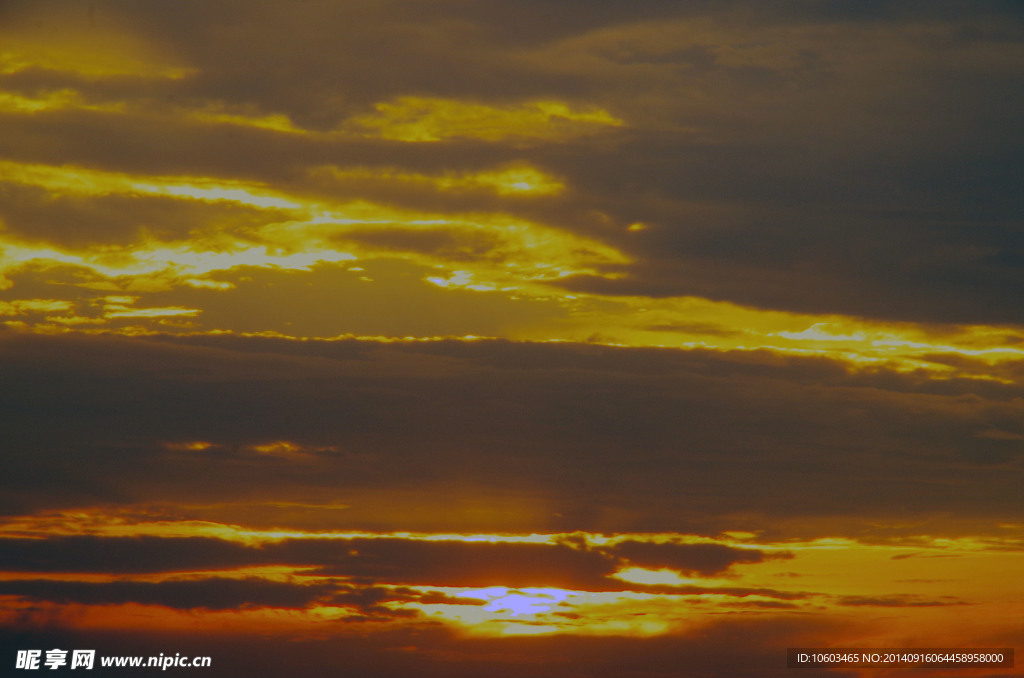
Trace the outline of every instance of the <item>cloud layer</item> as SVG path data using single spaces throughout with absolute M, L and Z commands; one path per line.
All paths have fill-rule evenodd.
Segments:
M 1016 521 L 1023 423 L 1018 387 L 969 380 L 941 382 L 893 372 L 855 373 L 822 359 L 778 359 L 768 354 L 696 352 L 482 342 L 391 343 L 222 337 L 142 338 L 7 335 L 3 339 L 8 460 L 6 511 L 12 513 L 85 502 L 166 503 L 294 502 L 350 505 L 349 510 L 324 512 L 334 529 L 422 529 L 433 520 L 437 529 L 490 529 L 695 531 L 712 534 L 727 528 L 723 516 L 742 516 L 764 530 L 776 519 L 955 516 L 964 520 Z
M 0 2 L 0 634 L 7 649 L 96 647 L 106 654 L 185 652 L 215 657 L 209 675 L 512 676 L 782 676 L 785 646 L 1006 646 L 1020 639 L 1017 576 L 1024 545 L 1024 359 L 1022 202 L 1024 11 L 1002 0 L 812 2 L 523 0 L 49 1 Z

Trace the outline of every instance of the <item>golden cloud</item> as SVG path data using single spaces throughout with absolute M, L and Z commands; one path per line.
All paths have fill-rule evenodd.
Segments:
M 428 97 L 406 96 L 374 105 L 377 112 L 352 118 L 345 123 L 342 129 L 358 135 L 410 142 L 431 142 L 460 138 L 494 141 L 517 138 L 557 141 L 592 134 L 607 128 L 624 126 L 625 122 L 601 108 L 576 109 L 566 103 L 555 101 L 537 101 L 505 106 Z

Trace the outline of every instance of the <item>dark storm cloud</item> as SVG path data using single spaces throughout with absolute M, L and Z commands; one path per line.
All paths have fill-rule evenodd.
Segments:
M 333 529 L 420 529 L 439 519 L 446 529 L 496 529 L 492 520 L 510 510 L 506 530 L 659 530 L 706 533 L 736 528 L 735 512 L 769 530 L 774 517 L 908 516 L 953 511 L 965 520 L 1018 521 L 1024 415 L 1018 387 L 966 380 L 935 383 L 918 375 L 881 371 L 850 374 L 835 362 L 743 352 L 737 354 L 487 342 L 381 343 L 229 337 L 134 338 L 7 334 L 1 338 L 0 367 L 5 387 L 0 397 L 6 458 L 5 509 L 16 512 L 108 502 L 248 503 L 270 501 L 350 504 L 328 516 Z M 283 440 L 324 453 L 287 457 L 258 453 L 255 447 Z M 714 554 L 680 553 L 675 561 L 697 571 L 715 567 Z M 173 446 L 192 440 L 214 444 L 204 452 Z M 478 512 L 490 504 L 498 513 Z

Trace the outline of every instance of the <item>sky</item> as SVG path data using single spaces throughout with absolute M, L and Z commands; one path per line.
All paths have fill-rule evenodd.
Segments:
M 166 675 L 559 678 L 1006 676 L 1014 669 L 786 669 L 786 648 L 1024 648 L 1024 189 L 1024 7 L 1012 0 L 641 0 L 0 0 L 0 645 L 8 667 L 22 650 L 95 649 L 98 656 L 210 656 L 210 668 L 169 668 Z M 96 667 L 96 675 L 142 675 L 145 671 Z

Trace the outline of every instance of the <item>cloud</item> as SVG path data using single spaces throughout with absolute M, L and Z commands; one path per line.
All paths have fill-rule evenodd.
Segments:
M 545 531 L 660 530 L 710 534 L 740 527 L 724 516 L 746 514 L 749 528 L 770 530 L 774 520 L 879 516 L 936 515 L 955 510 L 962 519 L 1008 519 L 1017 503 L 1013 469 L 1021 456 L 1018 441 L 977 435 L 993 429 L 1021 433 L 1018 388 L 967 381 L 940 384 L 893 372 L 854 375 L 823 359 L 777 359 L 769 355 L 481 342 L 302 342 L 283 339 L 231 337 L 135 339 L 97 336 L 32 336 L 9 333 L 2 337 L 8 455 L 7 511 L 88 505 L 96 501 L 208 503 L 212 492 L 225 506 L 234 501 L 346 503 L 345 526 L 357 529 L 500 529 Z M 276 441 L 334 452 L 293 459 L 253 451 Z M 694 555 L 693 569 L 714 568 L 715 558 Z M 198 451 L 174 446 L 183 441 L 205 441 L 213 446 Z
M 1004 3 L 895 6 L 868 2 L 859 10 L 802 5 L 768 10 L 753 3 L 658 3 L 637 7 L 480 3 L 437 3 L 428 14 L 414 3 L 338 6 L 313 1 L 284 12 L 270 4 L 240 10 L 232 3 L 170 11 L 155 4 L 105 3 L 91 15 L 67 6 L 46 12 L 19 4 L 19 27 L 42 21 L 59 34 L 87 36 L 63 44 L 27 28 L 10 54 L 0 89 L 46 110 L 6 113 L 1 135 L 12 160 L 72 164 L 145 174 L 181 174 L 262 181 L 309 192 L 311 169 L 329 164 L 345 172 L 383 164 L 408 177 L 470 172 L 514 161 L 556 172 L 570 191 L 532 211 L 531 219 L 628 254 L 615 280 L 580 271 L 558 284 L 577 293 L 671 297 L 693 295 L 765 308 L 931 322 L 1019 323 L 1014 293 L 1021 281 L 1020 200 L 1011 180 L 1020 161 L 1019 100 L 1013 86 L 1024 68 L 1021 14 Z M 157 233 L 174 233 L 190 208 L 126 219 L 144 204 L 121 211 L 117 198 L 34 207 L 38 198 L 19 197 L 30 213 L 11 215 L 18 229 L 85 242 L 131 237 L 146 218 Z M 605 140 L 574 139 L 580 127 L 617 130 Z M 420 200 L 408 185 L 397 187 L 395 200 Z M 120 64 L 132 73 L 95 70 L 103 64 Z M 440 204 L 458 210 L 465 195 Z M 338 130 L 383 136 L 351 138 Z M 100 65 L 96 44 L 109 45 Z M 96 58 L 72 58 L 78 49 Z
M 0 568 L 11 573 L 126 574 L 202 572 L 260 566 L 285 566 L 304 571 L 303 575 L 341 577 L 361 584 L 359 588 L 341 588 L 333 600 L 377 604 L 385 600 L 449 601 L 444 594 L 421 596 L 410 589 L 365 588 L 370 583 L 393 586 L 422 585 L 440 587 L 551 587 L 582 591 L 656 591 L 694 595 L 717 593 L 733 596 L 793 597 L 785 593 L 761 588 L 633 585 L 611 576 L 626 565 L 672 569 L 690 575 L 709 576 L 723 572 L 733 563 L 757 563 L 772 557 L 757 549 L 737 549 L 717 544 L 670 544 L 623 540 L 608 548 L 581 548 L 566 544 L 496 543 L 454 540 L 424 540 L 398 537 L 350 538 L 294 538 L 251 546 L 209 537 L 174 537 L 53 536 L 43 539 L 4 539 Z
M 230 569 L 252 564 L 268 562 L 258 552 L 234 543 L 218 539 L 197 537 L 193 538 L 125 537 L 67 536 L 42 539 L 3 539 L 4 553 L 0 558 L 0 569 L 17 572 L 116 573 L 114 574 Z
M 624 123 L 604 110 L 580 111 L 558 101 L 527 102 L 518 106 L 502 108 L 453 100 L 401 97 L 396 101 L 375 104 L 376 114 L 356 117 L 346 121 L 346 125 L 367 135 L 408 142 L 433 142 L 451 138 L 475 138 L 487 141 L 498 141 L 508 138 L 533 138 L 557 140 L 590 135 L 607 126 L 619 126 Z
M 63 604 L 114 605 L 129 603 L 161 606 L 185 610 L 190 609 L 221 610 L 266 607 L 301 609 L 329 593 L 334 586 L 327 584 L 302 585 L 270 581 L 256 578 L 245 579 L 213 579 L 155 582 L 119 581 L 99 583 L 49 580 L 19 580 L 0 582 L 0 594 Z
M 760 551 L 741 549 L 715 544 L 658 543 L 638 541 L 623 541 L 615 544 L 611 552 L 635 565 L 651 569 L 668 568 L 689 574 L 693 573 L 708 576 L 723 572 L 733 564 L 742 563 L 759 563 L 765 560 L 765 553 Z
M 28 242 L 42 242 L 74 250 L 81 250 L 93 246 L 111 246 L 136 244 L 148 238 L 168 241 L 181 240 L 197 230 L 224 230 L 244 233 L 266 223 L 268 215 L 246 206 L 221 203 L 214 205 L 165 197 L 110 193 L 99 189 L 96 195 L 65 193 L 51 187 L 8 183 L 0 186 L 5 199 L 0 215 L 8 233 Z
M 1024 101 L 1014 93 L 1024 67 L 1022 16 L 1004 3 L 895 6 L 868 2 L 859 10 L 808 5 L 768 10 L 752 2 L 657 4 L 631 8 L 523 3 L 436 3 L 428 14 L 413 2 L 337 6 L 312 1 L 283 13 L 271 5 L 195 4 L 171 11 L 153 3 L 105 3 L 93 15 L 88 41 L 109 40 L 111 63 L 165 65 L 133 74 L 75 72 L 73 60 L 52 61 L 55 45 L 26 33 L 23 59 L 43 59 L 35 70 L 10 67 L 0 88 L 46 110 L 5 114 L 0 136 L 14 161 L 77 165 L 144 174 L 181 174 L 262 181 L 309 193 L 314 168 L 333 165 L 342 173 L 383 165 L 405 177 L 471 172 L 512 162 L 542 167 L 564 179 L 565 195 L 534 207 L 499 206 L 626 255 L 610 279 L 609 268 L 546 281 L 578 294 L 665 297 L 697 296 L 759 307 L 921 322 L 1019 324 L 1014 294 L 1021 284 L 1020 198 L 1013 182 L 1022 140 L 1016 121 Z M 189 208 L 175 205 L 161 217 L 145 199 L 122 210 L 123 198 L 40 204 L 40 197 L 18 196 L 10 216 L 16 230 L 81 242 L 130 239 L 142 224 L 168 236 L 184 221 L 197 228 Z M 394 180 L 391 201 L 433 204 L 442 213 L 462 210 L 467 197 L 427 198 L 407 180 Z M 88 14 L 66 6 L 48 19 L 63 30 L 89 25 Z M 252 214 L 200 215 L 202 234 L 221 231 L 220 218 L 249 226 Z M 598 129 L 614 129 L 606 139 L 578 136 Z M 473 251 L 474 234 L 459 232 L 467 248 Z M 15 14 L 46 14 L 21 5 Z
M 942 596 L 936 599 L 916 595 L 904 594 L 896 594 L 883 596 L 843 596 L 837 601 L 839 605 L 848 606 L 891 607 L 923 607 L 952 606 L 969 604 L 954 596 Z
M 394 539 L 354 539 L 340 548 L 332 544 L 303 541 L 291 541 L 283 548 L 300 553 L 311 551 L 328 551 L 322 557 L 330 564 L 319 570 L 319 574 L 360 578 L 395 584 L 422 584 L 434 586 L 464 586 L 555 587 L 584 590 L 605 590 L 616 585 L 604 578 L 614 570 L 614 562 L 601 554 L 556 545 L 417 541 Z
M 980 550 L 1016 549 L 1019 501 L 1024 425 L 1019 297 L 1024 279 L 1021 190 L 1024 15 L 1015 3 L 866 0 L 856 3 L 653 0 L 649 2 L 438 0 L 95 2 L 0 2 L 0 274 L 0 420 L 5 466 L 0 483 L 0 514 L 137 510 L 166 519 L 267 528 L 389 533 L 386 539 L 287 539 L 260 547 L 212 539 L 80 536 L 5 540 L 0 562 L 7 571 L 122 575 L 275 565 L 311 568 L 347 582 L 309 584 L 226 579 L 150 582 L 2 581 L 20 630 L 67 642 L 53 603 L 161 605 L 179 610 L 303 609 L 325 601 L 370 624 L 322 624 L 302 637 L 302 665 L 366 675 L 513 676 L 782 675 L 780 647 L 835 645 L 850 630 L 809 613 L 818 602 L 852 617 L 897 608 L 921 617 L 967 601 L 913 593 L 828 595 L 763 588 L 749 572 L 771 578 L 777 552 L 643 536 L 749 531 L 752 543 L 821 537 L 930 552 L 939 537 L 971 534 Z M 441 587 L 570 586 L 589 593 L 679 596 L 688 602 L 664 638 L 469 640 L 416 616 L 403 631 L 346 635 L 427 604 L 478 614 L 487 607 Z M 295 655 L 250 638 L 215 638 L 221 675 L 295 675 Z M 615 537 L 607 543 L 512 544 L 422 540 L 402 533 L 552 533 L 578 530 Z M 691 577 L 727 576 L 735 586 L 641 587 L 613 578 L 620 567 L 666 568 Z M 720 622 L 702 626 L 689 617 L 726 595 Z M 883 562 L 895 569 L 958 562 L 896 556 Z M 685 350 L 583 345 L 590 343 L 681 345 Z M 120 651 L 146 644 L 130 633 Z

